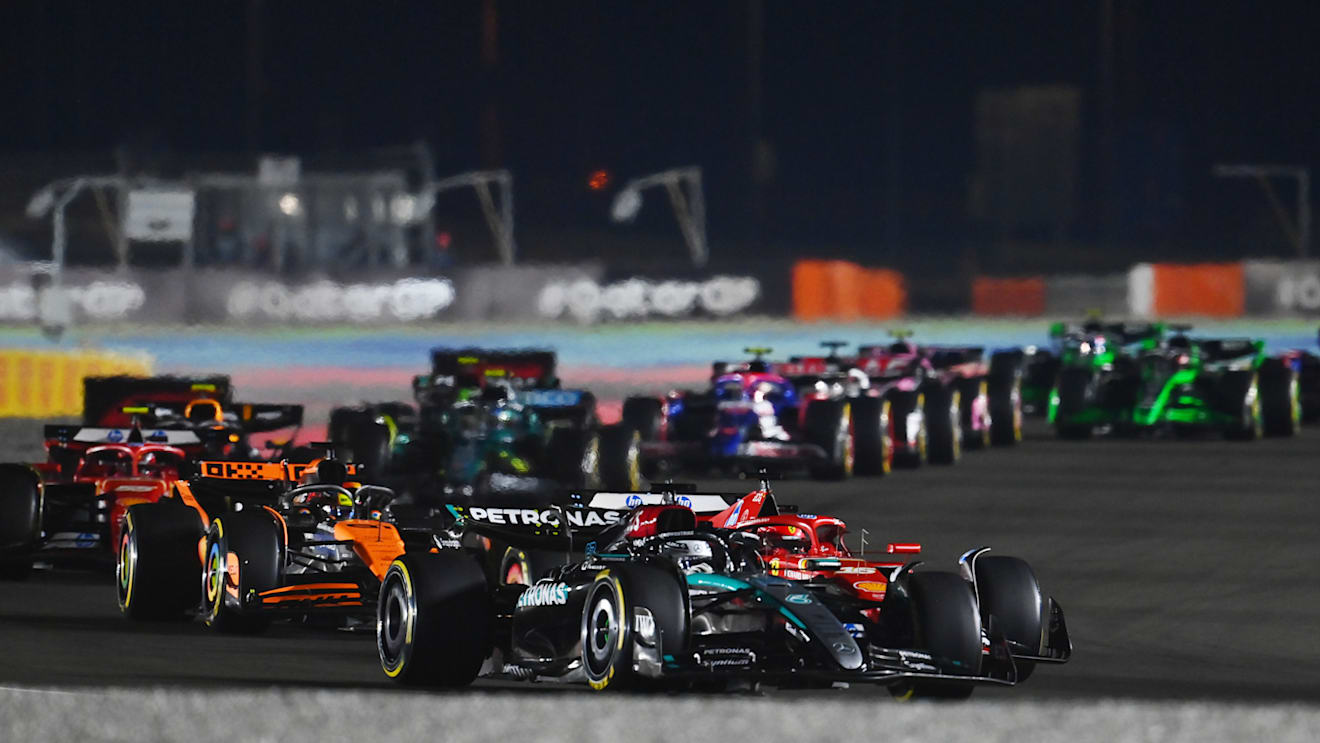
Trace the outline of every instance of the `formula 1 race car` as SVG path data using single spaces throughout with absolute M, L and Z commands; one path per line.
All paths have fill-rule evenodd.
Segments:
M 296 429 L 302 425 L 303 409 L 302 405 L 258 403 L 235 401 L 230 378 L 221 374 L 199 377 L 164 376 L 152 377 L 89 377 L 84 380 L 84 401 L 83 424 L 89 427 L 126 429 L 136 423 L 146 430 L 193 431 L 202 441 L 204 455 L 210 458 L 245 459 L 260 458 L 264 447 L 256 447 L 250 440 L 251 435 L 287 429 Z M 297 430 L 276 448 L 287 449 Z M 286 451 L 268 452 L 268 457 L 285 455 Z
M 429 497 L 434 493 L 485 494 L 494 480 L 497 490 L 544 490 L 547 486 L 636 488 L 640 486 L 637 436 L 622 426 L 602 426 L 597 418 L 595 396 L 585 390 L 560 388 L 554 352 L 545 350 L 436 349 L 432 350 L 432 373 L 413 378 L 415 403 L 374 403 L 332 410 L 329 431 L 337 452 L 363 464 L 374 480 L 416 497 Z
M 69 425 L 49 425 L 44 428 L 48 461 L 35 464 L 0 464 L 0 577 L 19 579 L 27 577 L 35 561 L 61 565 L 107 563 L 112 559 L 111 546 L 117 543 L 119 521 L 130 505 L 159 499 L 202 450 L 202 441 L 192 431 L 144 431 L 140 428 L 91 428 Z
M 663 397 L 630 397 L 623 404 L 623 424 L 639 432 L 644 473 L 681 469 L 718 469 L 748 472 L 770 465 L 783 469 L 804 468 L 815 479 L 841 479 L 851 476 L 859 460 L 864 472 L 879 474 L 886 471 L 892 456 L 884 400 L 867 394 L 868 401 L 850 399 L 842 385 L 806 384 L 802 373 L 796 380 L 777 370 L 776 365 L 764 359 L 770 348 L 748 348 L 754 359 L 740 364 L 714 363 L 709 391 L 674 391 Z
M 984 549 L 968 551 L 959 565 L 962 573 L 919 570 L 913 562 L 883 575 L 883 592 L 840 591 L 834 582 L 788 580 L 767 573 L 762 540 L 754 531 L 719 528 L 759 498 L 758 518 L 776 516 L 769 494 L 755 491 L 702 524 L 694 510 L 676 503 L 676 494 L 664 494 L 660 503 L 639 505 L 618 522 L 591 535 L 585 558 L 556 567 L 532 585 L 491 585 L 477 556 L 461 548 L 406 554 L 389 566 L 381 590 L 377 619 L 377 648 L 385 675 L 408 685 L 463 686 L 481 675 L 583 682 L 598 690 L 647 683 L 697 683 L 762 682 L 793 686 L 845 682 L 882 684 L 897 696 L 966 697 L 979 684 L 1013 685 L 1025 679 L 1032 664 L 1067 661 L 1072 651 L 1061 609 L 1041 592 L 1026 564 L 1010 557 L 992 561 Z M 575 540 L 564 509 L 559 520 L 532 509 L 513 525 L 474 524 L 468 528 L 546 547 L 557 539 L 569 547 Z
M 201 462 L 199 478 L 176 483 L 171 495 L 154 503 L 135 505 L 126 511 L 117 564 L 118 602 L 122 613 L 129 619 L 181 619 L 197 613 L 212 630 L 250 634 L 265 629 L 274 618 L 355 615 L 367 619 L 373 610 L 381 577 L 391 561 L 409 549 L 425 551 L 437 546 L 435 529 L 400 527 L 388 508 L 395 495 L 387 488 L 348 481 L 358 468 L 329 458 L 301 464 L 265 462 Z
M 1270 357 L 1265 354 L 1263 341 L 1247 339 L 1193 339 L 1183 334 L 1184 326 L 1160 348 L 1146 352 L 1136 359 L 1118 359 L 1103 377 L 1084 368 L 1063 369 L 1051 403 L 1050 419 L 1061 437 L 1084 438 L 1100 427 L 1129 433 L 1167 428 L 1180 435 L 1200 430 L 1219 430 L 1227 438 L 1249 440 L 1265 435 L 1293 436 L 1301 423 L 1301 402 L 1299 390 L 1300 362 L 1293 357 Z
M 1048 416 L 1051 396 L 1063 373 L 1079 376 L 1088 373 L 1103 377 L 1137 356 L 1161 348 L 1167 327 L 1162 323 L 1111 321 L 1091 318 L 1081 323 L 1055 323 L 1049 328 L 1050 348 L 1030 347 L 1026 350 L 1021 394 L 1023 411 L 1028 415 Z
M 1005 446 L 1016 444 L 1021 438 L 1021 352 L 1014 350 L 995 350 L 988 354 L 982 346 L 920 345 L 911 343 L 909 331 L 894 331 L 892 344 L 860 345 L 854 364 L 871 378 L 873 384 L 890 385 L 916 390 L 926 422 L 932 461 L 943 463 L 956 461 L 963 447 L 979 449 L 992 445 Z

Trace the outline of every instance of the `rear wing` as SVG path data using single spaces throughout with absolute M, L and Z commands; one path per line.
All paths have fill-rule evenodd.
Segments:
M 278 462 L 203 461 L 198 464 L 198 477 L 219 480 L 268 481 L 278 481 L 296 483 L 308 472 L 315 472 L 320 462 L 302 463 Z M 351 477 L 361 474 L 365 470 L 358 464 L 345 464 L 346 474 Z
M 126 427 L 131 425 L 131 414 L 122 412 L 125 407 L 161 405 L 182 410 L 189 402 L 201 398 L 212 399 L 227 407 L 231 402 L 232 392 L 230 377 L 223 375 L 212 375 L 200 377 L 168 376 L 146 377 L 122 376 L 88 377 L 83 380 L 84 399 L 83 408 L 83 425 L 106 427 Z
M 295 404 L 245 403 L 234 403 L 232 412 L 242 430 L 249 433 L 262 433 L 301 425 L 303 421 L 304 406 Z
M 730 527 L 748 518 L 771 515 L 778 512 L 771 494 L 762 490 L 744 496 L 715 493 L 673 493 L 630 491 L 571 492 L 567 503 L 530 503 L 524 500 L 515 505 L 447 505 L 446 509 L 465 530 L 519 547 L 550 549 L 582 549 L 605 530 L 624 523 L 634 508 L 646 505 L 660 505 L 671 497 L 676 504 L 691 507 L 700 522 L 709 523 L 716 528 Z
M 91 446 L 101 444 L 136 443 L 154 443 L 182 447 L 197 446 L 203 442 L 196 432 L 189 430 L 174 430 L 131 427 L 122 428 L 69 425 L 45 425 L 44 430 L 44 438 L 48 441 L 64 446 L 77 445 Z
M 432 374 L 437 377 L 453 376 L 458 383 L 461 377 L 476 379 L 495 377 L 505 379 L 518 387 L 540 389 L 551 388 L 557 385 L 557 357 L 554 351 L 546 349 L 487 349 L 470 348 L 435 348 L 431 350 Z

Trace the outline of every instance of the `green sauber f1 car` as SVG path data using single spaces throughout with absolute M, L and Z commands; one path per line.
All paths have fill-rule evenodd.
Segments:
M 1167 326 L 1161 323 L 1088 320 L 1081 323 L 1054 322 L 1049 331 L 1050 347 L 1028 348 L 1021 391 L 1023 412 L 1034 415 L 1046 415 L 1050 409 L 1051 395 L 1062 375 L 1068 371 L 1075 379 L 1087 375 L 1082 372 L 1092 372 L 1099 377 L 1109 377 L 1116 367 L 1122 367 L 1124 359 L 1157 349 L 1163 341 Z
M 1161 345 L 1134 356 L 1120 355 L 1098 369 L 1078 365 L 1061 369 L 1050 399 L 1048 418 L 1062 438 L 1085 438 L 1100 430 L 1128 434 L 1159 430 L 1183 435 L 1201 431 L 1217 431 L 1232 439 L 1250 440 L 1266 435 L 1290 436 L 1297 432 L 1301 419 L 1298 369 L 1291 358 L 1266 356 L 1263 341 L 1250 339 L 1193 339 L 1180 332 Z

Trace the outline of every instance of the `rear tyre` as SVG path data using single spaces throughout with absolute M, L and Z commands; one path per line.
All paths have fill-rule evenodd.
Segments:
M 1300 431 L 1301 421 L 1301 413 L 1300 388 L 1294 371 L 1281 360 L 1273 357 L 1264 362 L 1259 373 L 1259 388 L 1264 435 L 1284 437 L 1296 435 Z
M 982 654 L 981 637 L 981 621 L 972 587 L 959 575 L 951 572 L 932 571 L 912 574 L 908 586 L 916 647 L 954 664 L 955 668 L 970 676 L 979 675 Z M 953 681 L 914 680 L 890 687 L 891 693 L 900 700 L 916 698 L 967 699 L 973 691 L 973 684 Z
M 1021 378 L 1017 373 L 1012 375 L 992 376 L 989 381 L 989 403 L 991 422 L 991 443 L 996 446 L 1011 446 L 1021 441 L 1022 435 L 1022 412 Z
M 200 595 L 198 579 L 201 567 L 198 558 L 197 545 L 203 534 L 202 522 L 194 509 L 184 506 L 162 503 L 135 504 L 127 510 L 120 533 L 116 570 L 116 587 L 119 610 L 127 618 L 133 620 L 176 620 L 184 618 L 198 606 Z
M 985 378 L 960 380 L 959 389 L 959 413 L 963 447 L 969 450 L 978 450 L 988 448 L 991 444 L 991 428 L 992 422 L 989 406 L 989 384 Z
M 596 431 L 574 428 L 555 428 L 546 450 L 547 462 L 547 470 L 563 485 L 572 488 L 599 488 L 601 480 L 600 439 Z
M 1263 434 L 1263 426 L 1259 380 L 1255 372 L 1228 372 L 1221 380 L 1220 392 L 1224 407 L 1223 411 L 1236 419 L 1225 428 L 1224 434 L 1226 439 L 1246 441 L 1259 439 Z
M 954 464 L 960 459 L 962 450 L 962 429 L 959 412 L 961 395 L 958 390 L 939 386 L 931 386 L 925 393 L 925 417 L 928 435 L 928 459 L 933 464 Z
M 409 686 L 459 687 L 468 685 L 476 678 L 490 649 L 493 612 L 485 578 L 480 564 L 465 552 L 453 552 L 404 554 L 392 563 L 382 583 L 378 605 L 377 638 L 378 655 L 385 674 L 397 682 Z
M 656 441 L 659 437 L 663 421 L 662 402 L 656 398 L 642 397 L 632 397 L 625 400 L 622 411 L 622 423 L 637 431 L 642 441 Z
M 853 419 L 854 441 L 856 449 L 854 472 L 858 475 L 884 476 L 892 470 L 894 452 L 890 421 L 891 415 L 891 402 L 880 397 L 859 397 L 851 401 Z
M 1033 654 L 1041 654 L 1046 641 L 1047 619 L 1047 607 L 1034 573 L 1026 562 L 1018 558 L 1006 556 L 982 555 L 975 560 L 976 585 L 983 625 L 991 627 L 1023 651 Z M 1035 662 L 1016 660 L 1018 682 L 1024 681 L 1033 673 Z
M 36 548 L 41 529 L 41 486 L 39 476 L 27 466 L 16 464 L 1 464 L 0 469 L 0 580 L 25 580 L 29 575 L 32 567 L 31 554 Z
M 1090 438 L 1093 433 L 1093 426 L 1089 423 L 1078 423 L 1073 420 L 1083 414 L 1095 401 L 1095 381 L 1093 372 L 1088 369 L 1065 369 L 1060 372 L 1057 385 L 1053 393 L 1059 397 L 1054 421 L 1057 434 L 1060 438 L 1077 440 Z
M 213 520 L 207 533 L 202 574 L 204 596 L 203 615 L 205 626 L 219 632 L 233 634 L 255 634 L 265 630 L 271 624 L 268 616 L 243 612 L 243 607 L 251 593 L 258 593 L 278 587 L 282 582 L 284 552 L 283 531 L 272 515 L 263 509 L 224 514 Z
M 641 438 L 638 431 L 625 424 L 615 424 L 601 427 L 599 435 L 599 468 L 602 488 L 613 490 L 632 491 L 641 489 L 640 452 Z
M 895 444 L 894 465 L 906 468 L 919 468 L 927 462 L 928 422 L 925 413 L 925 399 L 923 394 L 915 392 L 896 392 L 891 397 L 891 427 Z
M 855 439 L 850 402 L 842 400 L 813 400 L 808 403 L 804 424 L 807 441 L 821 447 L 826 452 L 826 461 L 809 466 L 811 477 L 818 480 L 841 480 L 852 476 L 855 462 Z

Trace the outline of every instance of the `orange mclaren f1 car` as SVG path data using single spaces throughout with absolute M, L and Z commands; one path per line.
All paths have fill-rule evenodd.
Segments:
M 319 614 L 372 614 L 381 580 L 391 562 L 409 548 L 427 550 L 435 546 L 436 533 L 429 529 L 407 530 L 396 525 L 387 507 L 395 494 L 387 488 L 353 482 L 357 467 L 329 459 L 304 464 L 263 462 L 201 462 L 199 478 L 176 482 L 170 495 L 154 503 L 134 505 L 127 510 L 119 543 L 117 574 L 118 603 L 123 614 L 130 619 L 167 619 L 199 614 L 207 626 L 218 631 L 247 633 L 261 631 L 276 617 L 301 617 Z

